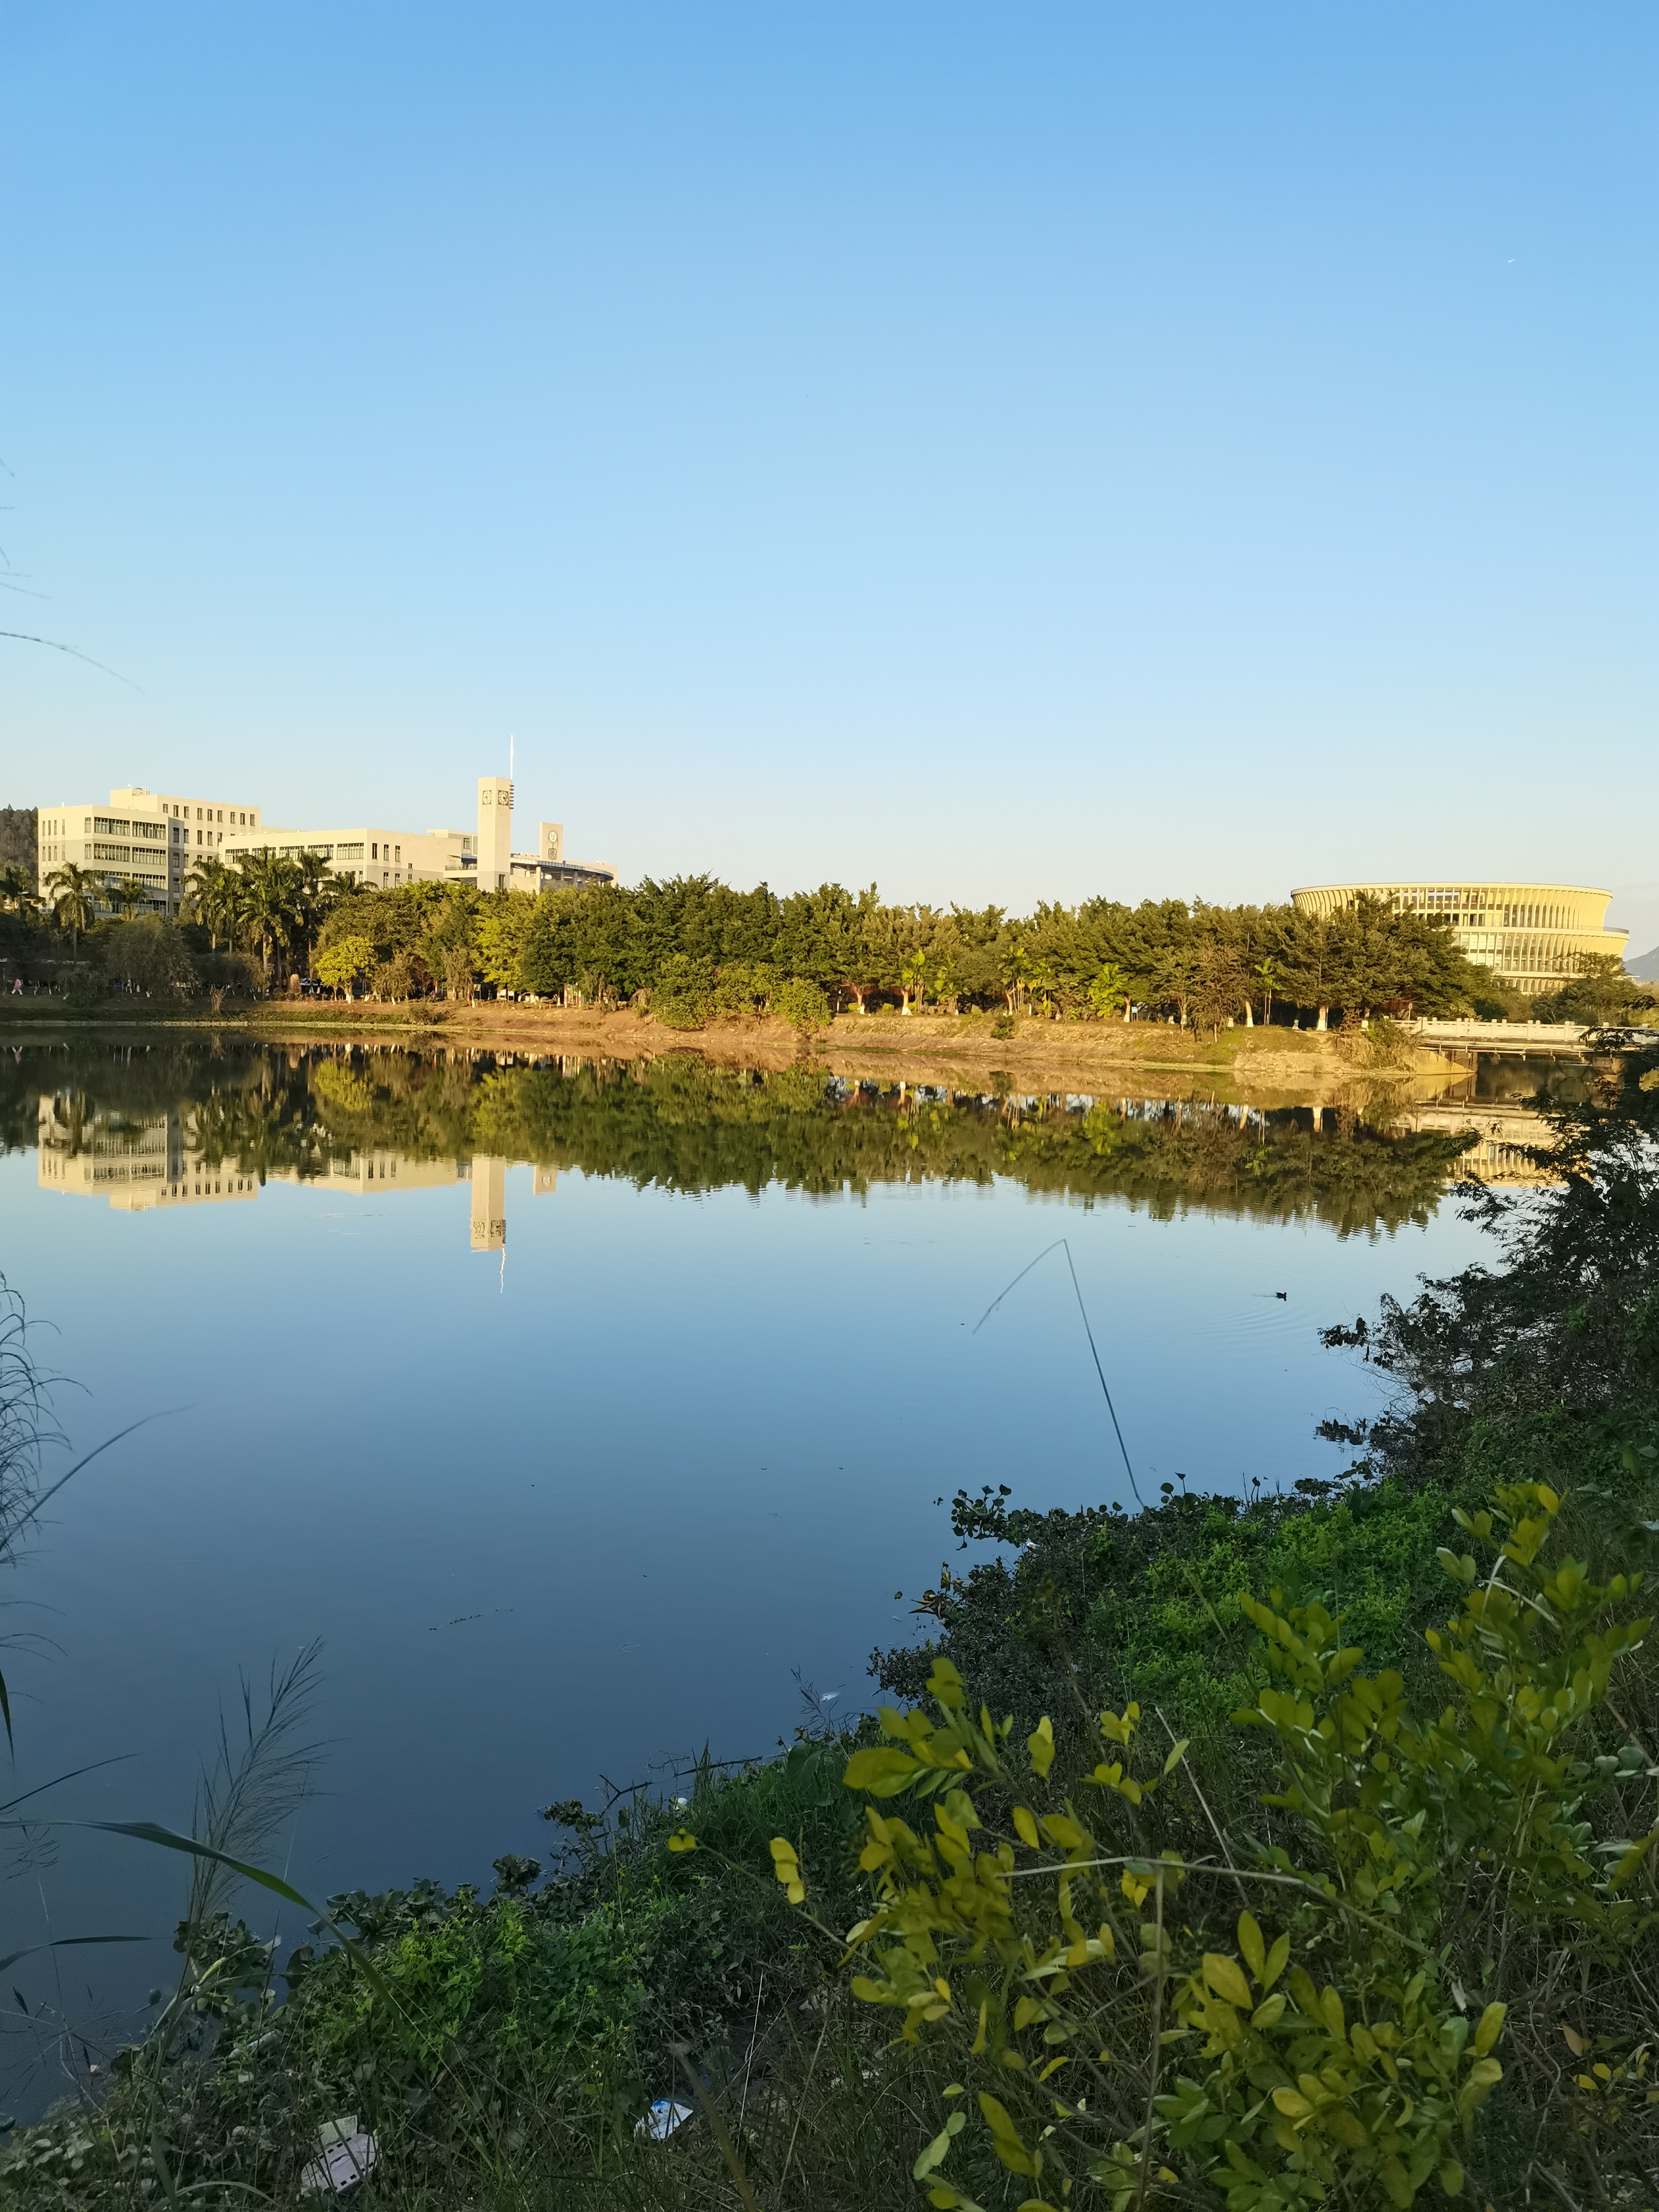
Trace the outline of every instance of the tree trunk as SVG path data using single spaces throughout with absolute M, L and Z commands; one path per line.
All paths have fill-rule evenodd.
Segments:
M 1320 1004 L 1316 1027 L 1317 1030 L 1322 1032 L 1327 1030 L 1328 1026 L 1328 1006 Z
M 1252 1005 L 1248 999 L 1244 1003 L 1244 1024 L 1248 1029 L 1255 1026 Z

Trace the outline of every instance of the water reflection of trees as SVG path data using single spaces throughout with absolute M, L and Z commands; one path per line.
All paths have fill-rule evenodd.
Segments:
M 1164 1218 L 1189 1206 L 1272 1219 L 1319 1218 L 1342 1234 L 1424 1220 L 1432 1211 L 1468 1139 L 1455 1131 L 1389 1133 L 1355 1115 L 1294 1109 L 1263 1113 L 1184 1102 L 981 1098 L 877 1084 L 849 1085 L 803 1067 L 768 1074 L 712 1068 L 690 1055 L 642 1062 L 517 1066 L 415 1053 L 172 1044 L 152 1048 L 27 1054 L 0 1073 L 0 1130 L 9 1146 L 33 1141 L 38 1094 L 52 1092 L 67 1127 L 178 1111 L 204 1164 L 256 1176 L 323 1176 L 364 1152 L 463 1160 L 479 1152 L 678 1191 L 779 1185 L 819 1195 L 925 1179 L 985 1185 L 1000 1176 L 1059 1196 L 1121 1199 Z

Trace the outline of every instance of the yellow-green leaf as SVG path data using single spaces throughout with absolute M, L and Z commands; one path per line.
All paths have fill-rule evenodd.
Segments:
M 1252 2000 L 1248 1981 L 1237 1961 L 1224 1954 L 1205 1954 L 1202 1964 L 1204 1979 L 1211 1989 L 1231 2003 L 1247 2013 L 1251 2008 Z
M 1011 2172 L 1035 2178 L 1038 2167 L 1023 2142 L 1010 2115 L 999 2100 L 983 2090 L 977 2094 L 981 2113 L 992 2132 L 994 2145 L 1000 2162 Z
M 690 1832 L 681 1828 L 667 1838 L 667 1848 L 672 1852 L 681 1853 L 694 1850 L 696 1847 L 696 1840 Z
M 1189 1743 L 1190 1739 L 1180 1738 L 1174 1745 L 1165 1761 L 1163 1771 L 1167 1778 L 1180 1762 Z
M 1503 2003 L 1494 2002 L 1486 2008 L 1478 2024 L 1473 2043 L 1473 2050 L 1475 2058 L 1484 2058 L 1492 2049 L 1501 2034 L 1508 2008 Z
M 917 2157 L 913 2166 L 913 2178 L 920 2182 L 941 2164 L 948 2153 L 953 2138 L 964 2127 L 966 2117 L 964 2113 L 958 2112 L 951 2115 L 941 2130 Z
M 1040 1840 L 1035 1820 L 1031 1813 L 1024 1806 L 1015 1806 L 1012 1816 L 1016 1831 L 1023 1843 L 1031 1849 L 1038 1849 Z
M 895 1747 L 876 1746 L 858 1750 L 850 1756 L 842 1778 L 845 1787 L 866 1790 L 879 1797 L 896 1795 L 921 1770 L 920 1762 Z
M 1271 1990 L 1282 1974 L 1289 1960 L 1291 1946 L 1288 1936 L 1281 1935 L 1275 1942 L 1268 1953 L 1264 1971 L 1258 1978 L 1264 1990 Z
M 1027 1739 L 1027 1747 L 1033 1766 L 1040 1776 L 1046 1779 L 1053 1763 L 1055 1750 L 1052 1724 L 1046 1715 L 1041 1719 L 1036 1729 Z
M 1273 2091 L 1273 2102 L 1279 2112 L 1292 2121 L 1298 2121 L 1311 2117 L 1314 2108 L 1310 2102 L 1297 2091 L 1287 2087 L 1281 2087 Z
M 1237 1939 L 1240 1950 L 1252 1974 L 1259 1983 L 1262 1980 L 1265 1969 L 1265 1945 L 1259 1924 L 1248 1910 L 1240 1916 L 1237 1924 Z
M 965 1691 L 958 1671 L 952 1662 L 942 1656 L 934 1660 L 927 1686 L 930 1693 L 938 1704 L 948 1710 L 960 1710 L 965 1703 Z

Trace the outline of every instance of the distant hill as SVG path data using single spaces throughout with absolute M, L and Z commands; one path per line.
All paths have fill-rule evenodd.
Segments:
M 1625 963 L 1627 973 L 1637 981 L 1646 982 L 1659 982 L 1659 946 L 1636 959 L 1627 959 Z
M 0 868 L 11 864 L 24 866 L 33 872 L 36 860 L 36 809 L 0 806 Z

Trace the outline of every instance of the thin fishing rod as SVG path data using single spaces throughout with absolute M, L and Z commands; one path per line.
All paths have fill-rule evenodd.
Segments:
M 1131 1486 L 1138 1504 L 1145 1510 L 1145 1502 L 1140 1494 L 1089 1319 L 1067 1239 L 1062 1237 L 1039 1253 L 1012 1281 L 986 1310 L 969 1334 L 975 1334 L 1012 1291 L 1051 1252 L 1058 1248 L 1065 1252 L 1080 1316 Z

